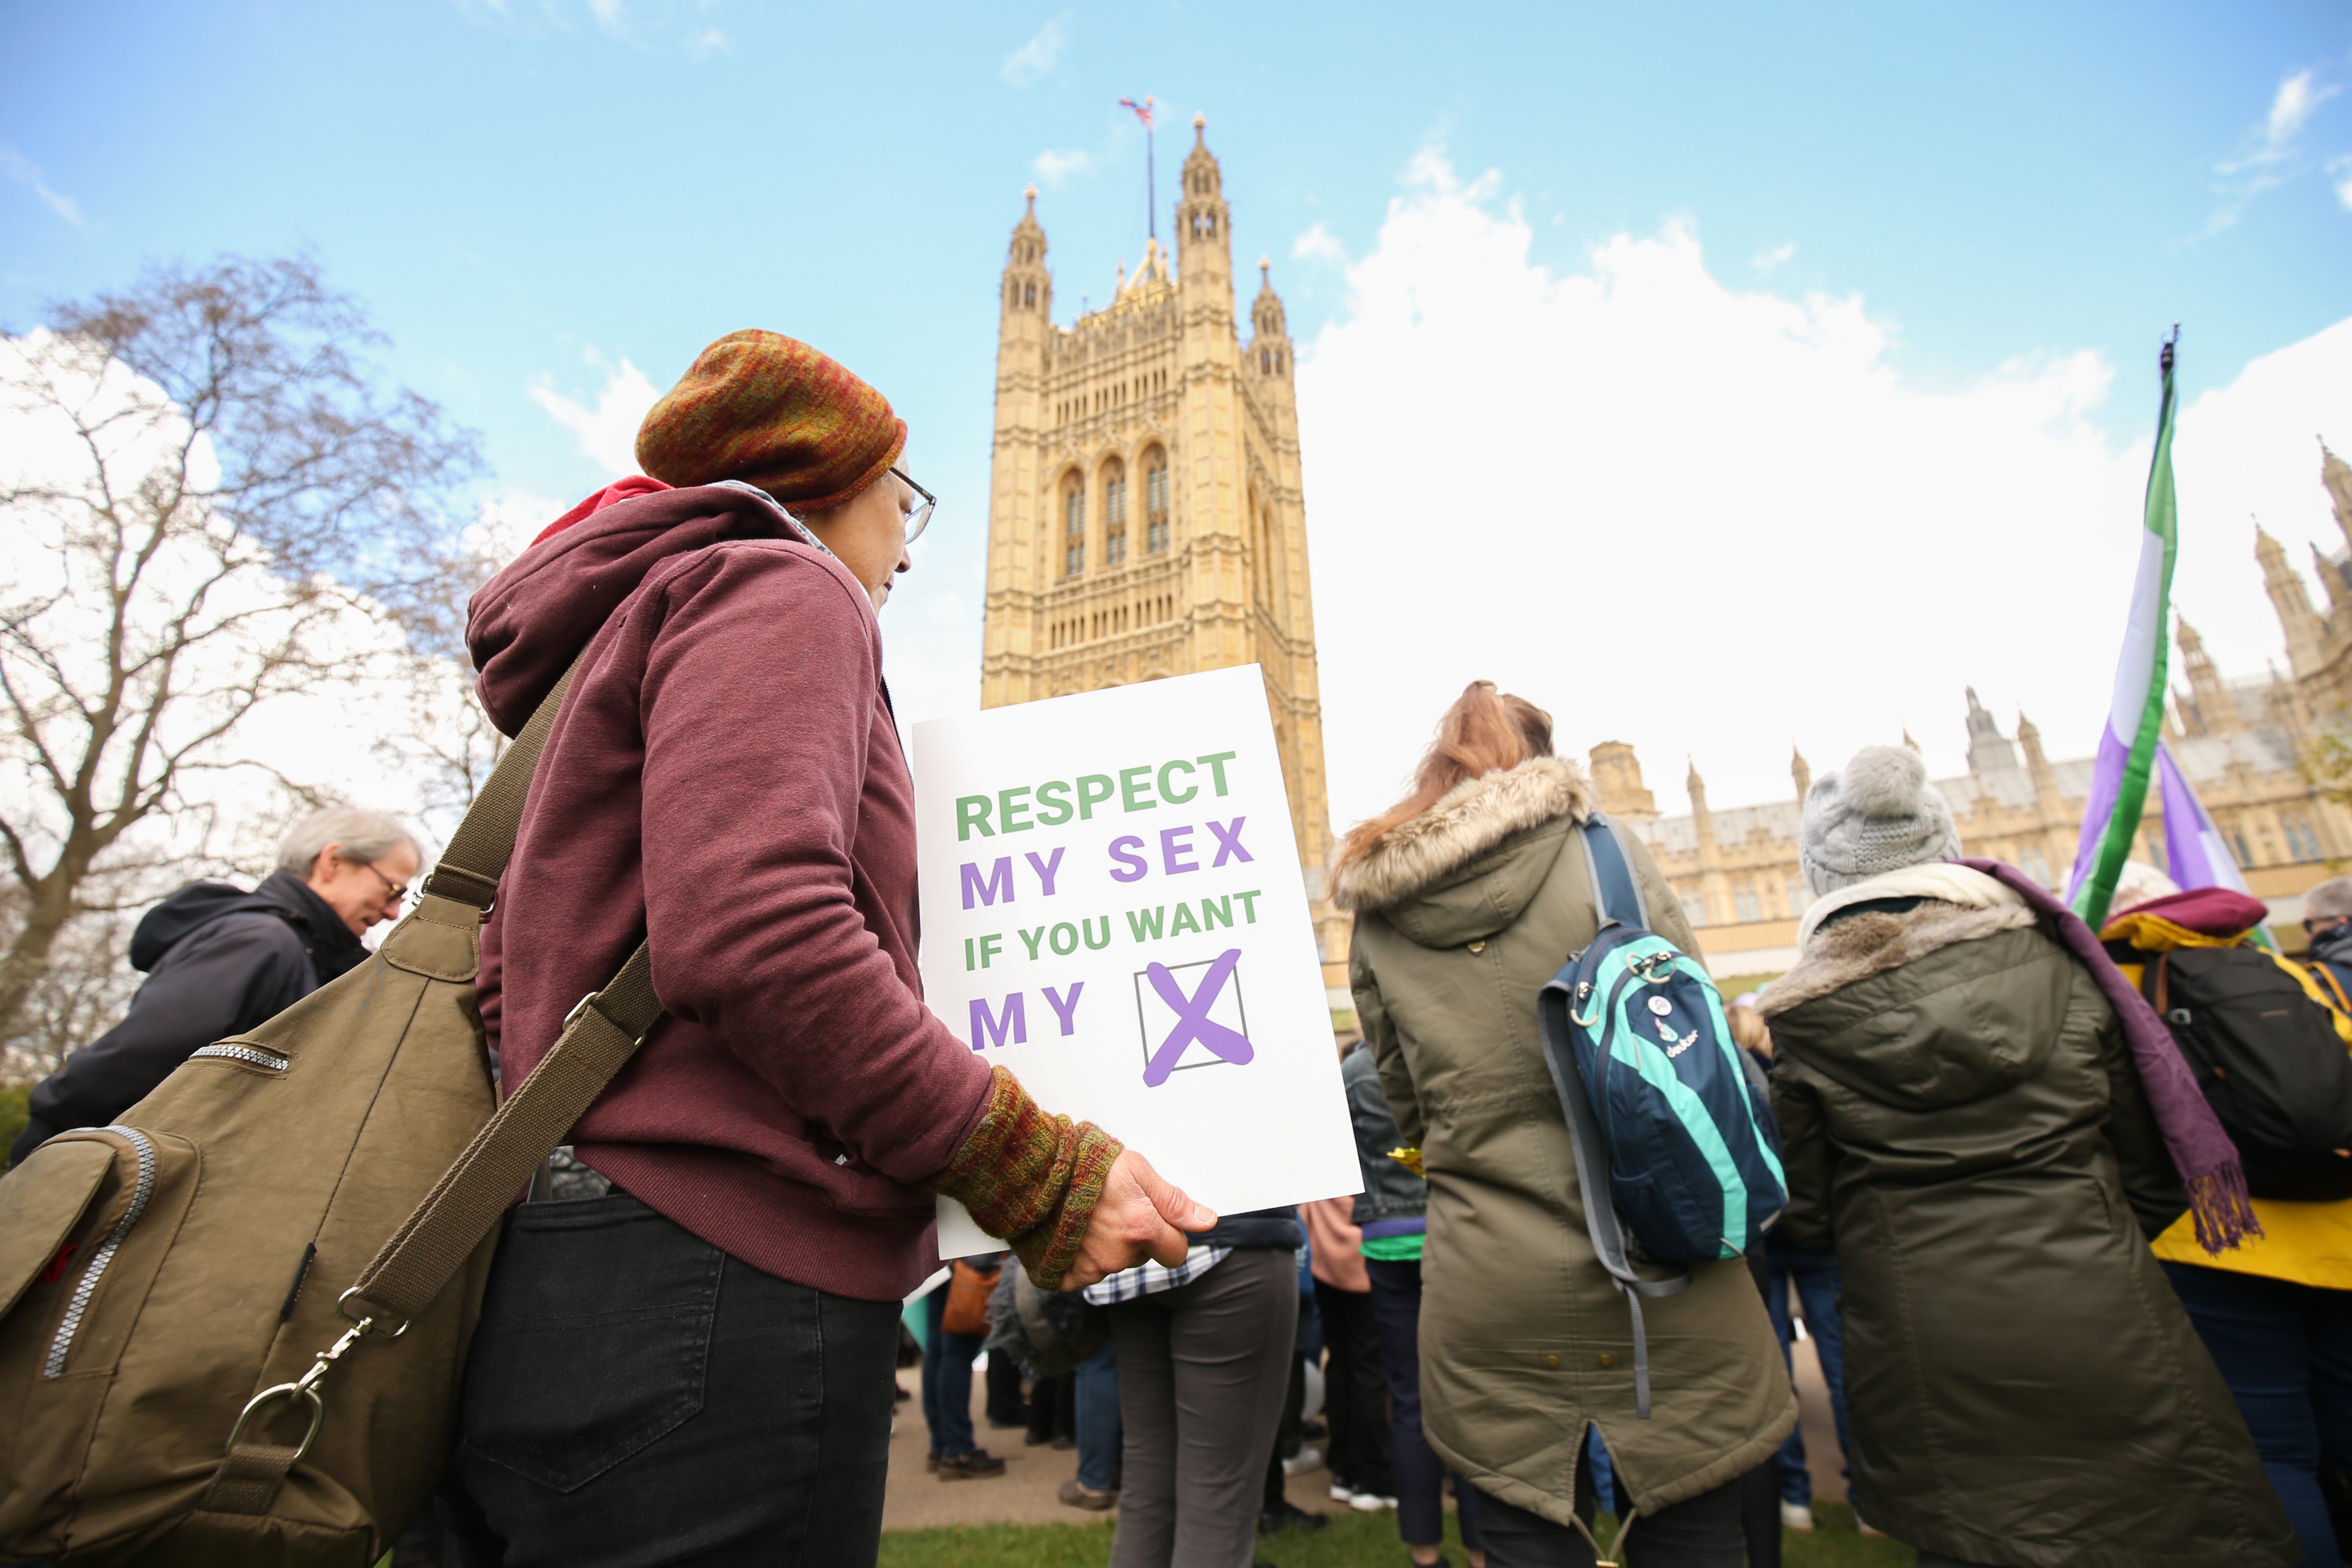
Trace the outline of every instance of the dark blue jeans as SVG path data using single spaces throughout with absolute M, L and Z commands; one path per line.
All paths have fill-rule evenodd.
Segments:
M 2233 1395 L 2305 1552 L 2305 1563 L 2335 1568 L 2338 1547 L 2317 1479 L 2323 1454 L 2338 1466 L 2352 1464 L 2352 1293 L 2220 1269 L 2165 1261 L 2162 1266 Z
M 1419 1384 L 1418 1324 L 1422 1296 L 1421 1262 L 1367 1259 L 1372 1310 L 1379 1333 L 1391 1404 L 1390 1458 L 1396 1496 L 1400 1538 L 1409 1545 L 1436 1545 L 1444 1541 L 1443 1489 L 1448 1476 L 1423 1433 Z M 1480 1551 L 1479 1510 L 1487 1501 L 1457 1475 L 1452 1477 L 1462 1539 L 1466 1550 Z
M 923 1411 L 929 1435 L 929 1451 L 933 1456 L 957 1458 L 973 1453 L 976 1444 L 971 1415 L 972 1363 L 986 1342 L 983 1335 L 948 1333 L 941 1325 L 950 1285 L 945 1282 L 925 1298 L 926 1336 L 920 1383 Z
M 1108 1342 L 1076 1370 L 1076 1410 L 1078 1480 L 1081 1485 L 1097 1491 L 1112 1489 L 1117 1483 L 1123 1439 L 1116 1344 Z
M 632 1196 L 618 1194 L 595 1199 L 524 1204 L 509 1215 L 466 1370 L 459 1427 L 441 1500 L 460 1568 L 829 1568 L 876 1563 L 887 1469 L 898 1304 L 849 1300 L 770 1276 L 726 1255 Z
M 1842 1282 L 1834 1252 L 1767 1251 L 1770 1284 L 1766 1294 L 1768 1310 L 1791 1373 L 1794 1329 L 1789 1301 L 1792 1284 L 1800 1301 L 1806 1328 L 1813 1342 L 1829 1392 L 1842 1456 L 1851 1454 L 1847 1405 L 1843 1384 L 1842 1318 L 1837 1300 Z M 1813 1489 L 1801 1428 L 1792 1431 L 1775 1457 L 1783 1500 L 1810 1505 Z

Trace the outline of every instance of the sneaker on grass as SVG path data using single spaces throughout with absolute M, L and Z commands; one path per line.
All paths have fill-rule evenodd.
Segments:
M 1780 1505 L 1781 1521 L 1784 1529 L 1798 1533 L 1813 1533 L 1816 1528 L 1815 1519 L 1809 1504 L 1793 1502 L 1783 1499 Z

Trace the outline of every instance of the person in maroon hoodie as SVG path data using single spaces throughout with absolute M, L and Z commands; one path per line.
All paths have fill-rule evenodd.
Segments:
M 483 702 L 504 731 L 516 733 L 575 658 L 580 663 L 542 758 L 483 942 L 482 1016 L 509 1085 L 544 1056 L 567 1014 L 646 938 L 665 1018 L 571 1134 L 597 1196 L 522 1204 L 509 1217 L 470 1359 L 443 1507 L 467 1564 L 873 1563 L 877 1553 L 900 1300 L 935 1267 L 934 1194 L 955 1196 L 1045 1287 L 1080 1287 L 1150 1256 L 1171 1265 L 1213 1219 L 1098 1127 L 1048 1114 L 925 1008 L 919 989 L 913 792 L 883 681 L 877 612 L 931 506 L 898 466 L 907 431 L 877 391 L 793 339 L 750 331 L 714 342 L 645 419 L 636 451 L 648 475 L 584 501 L 473 597 L 467 634 Z

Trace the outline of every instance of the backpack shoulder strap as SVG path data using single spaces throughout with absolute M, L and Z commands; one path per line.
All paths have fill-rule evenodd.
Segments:
M 1623 926 L 1650 930 L 1647 909 L 1615 823 L 1597 811 L 1580 826 L 1580 836 L 1584 850 L 1590 884 L 1593 889 L 1601 925 L 1613 921 Z
M 514 1087 L 433 1188 L 376 1255 L 349 1294 L 406 1320 L 424 1310 L 467 1261 L 529 1178 L 653 1030 L 664 1011 L 651 985 L 649 949 L 643 940 L 604 988 L 583 998 L 565 1020 L 558 1038 L 520 1085 Z M 427 893 L 488 909 L 513 850 L 523 805 L 541 753 L 582 660 L 574 660 L 499 762 L 424 885 Z
M 2335 1006 L 2342 1013 L 2352 1016 L 2352 997 L 2348 997 L 2345 988 L 2330 965 L 2324 961 L 2315 960 L 2303 966 L 2305 973 L 2313 976 L 2333 999 Z

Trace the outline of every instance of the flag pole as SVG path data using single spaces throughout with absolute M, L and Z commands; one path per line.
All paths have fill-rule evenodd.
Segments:
M 1119 100 L 1119 106 L 1130 110 L 1145 128 L 1147 135 L 1147 223 L 1148 237 L 1156 242 L 1156 149 L 1154 98 L 1148 94 L 1139 101 L 1126 97 Z

